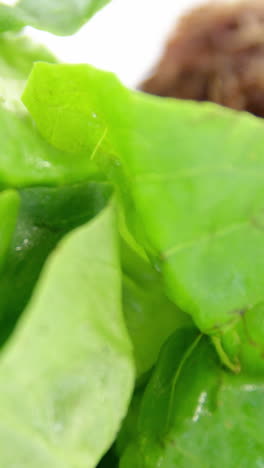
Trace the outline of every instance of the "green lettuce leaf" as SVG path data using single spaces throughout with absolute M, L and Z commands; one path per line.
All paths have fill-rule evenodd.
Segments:
M 193 326 L 192 322 L 188 316 L 182 312 L 166 297 L 160 275 L 151 265 L 150 263 L 140 257 L 123 242 L 121 252 L 123 276 L 123 308 L 127 326 L 134 348 L 134 352 L 138 375 L 139 376 L 149 370 L 156 361 L 162 345 L 175 329 L 186 325 Z
M 0 355 L 0 442 L 1 464 L 6 467 L 17 466 L 24 468 L 43 468 L 48 466 L 56 468 L 94 468 L 115 437 L 122 419 L 126 412 L 134 381 L 134 368 L 129 338 L 123 320 L 121 306 L 121 273 L 118 251 L 118 240 L 112 206 L 108 207 L 93 221 L 75 230 L 64 238 L 50 258 L 35 289 L 34 294 L 15 332 Z
M 111 0 L 39 0 L 20 0 L 13 8 L 6 5 L 0 4 L 0 32 L 12 30 L 16 31 L 27 25 L 40 29 L 45 30 L 58 35 L 70 35 L 74 33 L 99 10 Z
M 14 190 L 8 190 L 0 193 L 0 275 L 4 269 L 10 245 L 12 241 L 13 232 L 14 232 L 17 220 L 19 205 L 19 196 Z
M 36 44 L 28 38 L 24 36 L 19 36 L 8 33 L 0 36 L 0 99 L 2 106 L 17 113 L 22 114 L 26 114 L 26 109 L 23 105 L 20 99 L 23 90 L 27 79 L 31 70 L 33 63 L 37 61 L 43 61 L 51 63 L 56 63 L 55 57 L 44 46 Z
M 110 450 L 103 458 L 97 466 L 97 468 L 118 468 L 119 462 L 119 461 L 113 450 Z
M 120 468 L 190 468 L 202 468 L 221 467 L 236 468 L 236 466 L 257 468 L 264 463 L 263 440 L 261 430 L 264 413 L 264 403 L 263 380 L 253 380 L 245 376 L 234 376 L 223 370 L 207 337 L 192 337 L 184 329 L 173 334 L 164 347 L 154 373 L 143 396 L 139 409 L 137 430 L 121 459 Z
M 237 372 L 241 366 L 260 372 L 264 371 L 263 349 L 264 335 L 253 341 L 257 319 L 248 321 L 248 329 L 244 330 L 244 316 L 258 309 L 264 298 L 264 234 L 263 223 L 264 203 L 264 122 L 246 113 L 239 113 L 208 103 L 204 104 L 158 98 L 126 90 L 113 76 L 86 66 L 68 66 L 37 64 L 33 70 L 24 96 L 24 100 L 42 132 L 50 142 L 58 147 L 63 146 L 64 127 L 62 118 L 55 119 L 64 102 L 68 115 L 79 110 L 78 118 L 71 121 L 66 115 L 67 129 L 66 141 L 69 147 L 83 136 L 91 151 L 93 145 L 87 138 L 83 129 L 92 122 L 92 115 L 96 113 L 102 134 L 106 133 L 105 148 L 100 148 L 95 157 L 104 167 L 114 181 L 123 202 L 129 228 L 163 274 L 170 298 L 185 312 L 190 313 L 201 331 L 216 336 L 218 343 L 217 348 L 224 362 Z M 240 347 L 250 345 L 243 358 L 241 351 L 237 356 L 238 343 Z M 75 86 L 79 93 L 71 94 Z M 244 331 L 241 336 L 241 325 Z
M 35 44 L 26 37 L 17 37 L 11 34 L 5 34 L 0 39 L 0 95 L 1 99 L 0 118 L 1 123 L 0 178 L 0 188 L 13 187 L 21 188 L 20 193 L 22 201 L 17 227 L 7 257 L 5 268 L 0 277 L 0 344 L 6 339 L 15 325 L 15 321 L 26 305 L 45 259 L 61 237 L 72 228 L 88 220 L 102 208 L 111 190 L 109 184 L 91 181 L 101 177 L 97 169 L 89 160 L 86 154 L 77 154 L 69 156 L 60 151 L 55 150 L 40 137 L 20 99 L 27 78 L 35 61 L 42 60 L 50 62 L 57 61 L 44 47 Z M 62 186 L 57 188 L 49 188 L 48 185 L 60 185 L 78 180 L 89 179 L 87 183 Z M 42 186 L 28 189 L 23 187 Z
M 89 156 L 80 145 L 75 153 L 70 155 L 54 149 L 41 138 L 28 115 L 26 108 L 21 102 L 20 97 L 34 62 L 42 60 L 52 63 L 57 60 L 44 47 L 33 44 L 27 37 L 17 37 L 9 33 L 0 37 L 0 133 L 1 139 L 0 162 L 0 188 L 18 187 L 16 188 L 39 185 L 58 185 L 84 181 L 84 180 L 102 178 L 94 164 L 89 161 Z
M 103 179 L 94 163 L 89 160 L 89 156 L 86 152 L 72 153 L 65 153 L 54 148 L 45 141 L 39 134 L 28 116 L 21 116 L 0 107 L 0 136 L 1 140 L 0 157 L 0 188 L 7 188 L 11 187 L 20 188 L 30 186 L 54 186 L 81 182 L 87 180 Z
M 46 259 L 62 237 L 69 231 L 93 218 L 105 205 L 112 191 L 110 185 L 106 183 L 88 182 L 89 183 L 53 188 L 46 187 L 28 188 L 19 191 L 21 202 L 16 227 L 7 253 L 4 267 L 0 274 L 0 345 L 4 342 L 12 330 L 17 319 L 27 303 Z M 8 205 L 8 211 L 3 218 L 3 227 L 7 228 L 11 211 Z
M 51 145 L 61 150 L 71 153 L 85 151 L 93 159 L 99 154 L 105 154 L 109 155 L 112 151 L 112 135 L 111 128 L 112 124 L 120 125 L 120 116 L 116 116 L 114 106 L 111 121 L 105 113 L 105 107 L 111 106 L 117 98 L 116 104 L 122 110 L 121 104 L 126 105 L 126 101 L 129 96 L 128 90 L 121 86 L 115 75 L 109 72 L 100 72 L 96 69 L 88 65 L 64 65 L 53 66 L 43 63 L 35 64 L 29 77 L 22 99 L 35 121 L 41 133 Z M 123 107 L 123 117 L 126 121 L 127 115 Z
M 136 440 L 138 433 L 138 422 L 143 393 L 144 393 L 145 386 L 140 386 L 135 389 L 125 420 L 124 420 L 120 431 L 113 447 L 112 451 L 118 459 L 122 458 L 124 452 L 130 445 L 132 441 Z

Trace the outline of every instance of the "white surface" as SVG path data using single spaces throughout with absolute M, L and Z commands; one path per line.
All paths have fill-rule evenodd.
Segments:
M 63 62 L 76 63 L 89 63 L 100 68 L 115 72 L 126 85 L 133 86 L 140 81 L 149 70 L 161 52 L 166 37 L 180 15 L 194 5 L 201 4 L 202 0 L 112 0 L 112 2 L 91 19 L 78 33 L 70 37 L 57 37 L 47 33 L 27 28 L 27 33 L 34 38 L 48 46 Z

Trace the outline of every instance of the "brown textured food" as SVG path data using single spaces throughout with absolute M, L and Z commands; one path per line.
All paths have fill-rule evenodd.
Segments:
M 163 56 L 154 70 L 153 75 L 141 85 L 140 89 L 151 94 L 203 101 L 211 101 L 240 110 L 246 110 L 256 115 L 264 117 L 264 0 L 249 0 L 241 2 L 225 2 L 205 5 L 194 10 L 181 19 L 167 45 Z

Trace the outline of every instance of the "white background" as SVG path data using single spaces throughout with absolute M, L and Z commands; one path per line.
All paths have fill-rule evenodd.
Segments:
M 206 2 L 199 0 L 114 0 L 98 13 L 75 35 L 70 37 L 57 37 L 47 33 L 27 28 L 27 32 L 39 42 L 44 42 L 63 62 L 78 63 L 89 63 L 100 68 L 115 72 L 126 85 L 134 86 L 145 76 L 161 52 L 165 39 L 180 15 L 192 6 Z

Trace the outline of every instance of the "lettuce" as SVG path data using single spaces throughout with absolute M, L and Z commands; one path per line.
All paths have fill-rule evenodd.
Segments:
M 11 243 L 12 236 L 15 229 L 17 219 L 19 204 L 19 198 L 17 192 L 13 190 L 7 190 L 1 192 L 0 197 L 0 217 L 1 221 L 0 234 L 1 241 L 0 246 L 0 273 L 4 269 L 8 254 L 9 247 Z
M 17 33 L 27 24 L 59 34 L 72 34 L 107 1 L 59 2 L 22 0 L 14 7 L 0 5 L 0 78 L 0 411 L 0 461 L 5 468 L 84 468 L 180 468 L 260 467 L 264 465 L 264 452 L 261 427 L 264 414 L 264 314 L 263 145 L 264 125 L 261 119 L 214 105 L 151 97 L 124 87 L 112 73 L 100 71 L 88 65 L 59 64 L 50 52 Z
M 14 7 L 0 4 L 0 31 L 2 32 L 19 30 L 27 25 L 59 35 L 70 35 L 77 31 L 81 26 L 99 10 L 111 0 L 56 0 L 56 3 L 52 0 L 39 1 L 31 0 L 20 0 Z
M 231 468 L 253 466 L 261 466 L 264 460 L 263 443 L 262 436 L 259 431 L 264 413 L 264 404 L 263 381 L 258 378 L 231 375 L 219 366 L 217 356 L 208 338 L 200 335 L 196 336 L 188 330 L 183 329 L 172 335 L 164 347 L 154 372 L 143 395 L 138 411 L 136 431 L 121 457 L 120 468 L 154 468 L 162 466 L 168 468 L 193 466 L 197 467 L 227 466 Z
M 127 408 L 127 404 L 133 387 L 134 368 L 130 344 L 121 311 L 121 272 L 118 255 L 118 242 L 113 210 L 110 205 L 102 214 L 86 225 L 75 230 L 63 239 L 47 263 L 32 297 L 15 332 L 2 353 L 0 363 L 0 405 L 1 411 L 0 434 L 0 446 L 1 460 L 4 466 L 46 467 L 47 463 L 52 467 L 93 467 L 112 442 Z
M 0 313 L 0 343 L 4 342 L 8 337 L 21 313 L 29 300 L 44 263 L 50 253 L 66 233 L 92 219 L 106 204 L 111 194 L 112 190 L 109 184 L 92 181 L 84 184 L 67 185 L 60 187 L 44 187 L 26 188 L 19 190 L 15 196 L 20 203 L 19 212 L 15 219 L 5 263 L 0 273 Z M 9 221 L 12 222 L 11 212 L 12 207 L 8 205 Z M 4 239 L 1 244 L 4 248 Z M 8 192 L 4 191 L 2 197 Z
M 189 316 L 178 309 L 167 297 L 164 292 L 164 288 L 159 274 L 151 265 L 150 263 L 143 259 L 126 244 L 122 241 L 121 256 L 123 275 L 123 310 L 127 325 L 134 348 L 134 355 L 137 368 L 138 376 L 142 375 L 150 369 L 156 361 L 161 347 L 174 329 L 185 326 L 194 327 L 193 323 Z
M 263 288 L 264 260 L 262 253 L 264 242 L 262 223 L 263 211 L 263 170 L 264 166 L 262 137 L 264 128 L 261 120 L 247 114 L 227 110 L 215 105 L 162 99 L 126 90 L 113 76 L 84 65 L 80 66 L 37 64 L 33 70 L 23 99 L 34 118 L 41 132 L 50 143 L 63 148 L 64 118 L 57 115 L 63 100 L 69 103 L 72 90 L 76 84 L 81 99 L 75 98 L 67 108 L 68 116 L 78 111 L 77 121 L 66 116 L 67 138 L 76 141 L 82 128 L 90 123 L 93 113 L 97 114 L 101 132 L 106 134 L 104 142 L 100 142 L 92 156 L 106 172 L 116 186 L 128 227 L 161 272 L 170 298 L 185 312 L 191 315 L 197 326 L 203 332 L 212 336 L 223 362 L 235 371 L 242 369 L 262 373 L 264 369 L 263 348 L 264 334 L 253 335 L 258 318 L 246 320 L 247 325 L 245 330 L 245 317 L 254 316 L 264 300 Z M 91 151 L 95 143 L 86 137 L 87 151 Z M 49 121 L 43 118 L 49 112 Z

